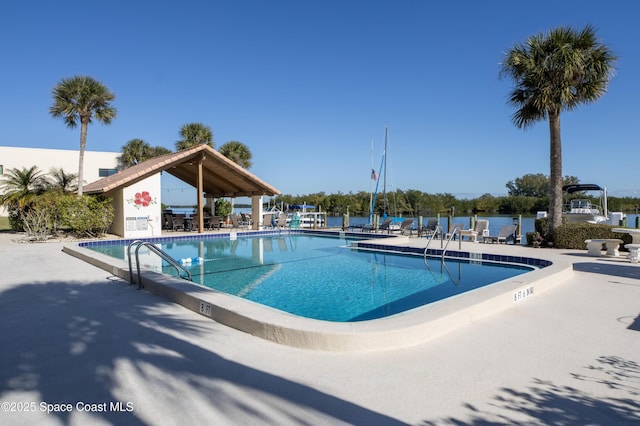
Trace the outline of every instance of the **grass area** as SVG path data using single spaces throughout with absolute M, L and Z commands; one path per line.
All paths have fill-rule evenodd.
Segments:
M 9 223 L 9 218 L 7 217 L 1 217 L 0 215 L 0 231 L 6 231 L 11 230 Z

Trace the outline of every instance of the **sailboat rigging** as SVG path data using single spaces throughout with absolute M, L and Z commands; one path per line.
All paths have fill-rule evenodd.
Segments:
M 387 205 L 386 182 L 386 162 L 388 139 L 388 127 L 385 126 L 385 136 L 384 147 L 381 160 L 379 171 L 376 175 L 375 169 L 372 169 L 372 180 L 375 176 L 376 184 L 375 191 L 371 200 L 369 220 L 369 224 L 373 226 L 373 214 L 377 196 L 378 189 L 380 181 L 380 175 L 384 174 L 383 187 L 383 218 L 387 218 Z

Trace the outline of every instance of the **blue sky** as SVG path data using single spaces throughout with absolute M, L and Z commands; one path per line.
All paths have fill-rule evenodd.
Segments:
M 450 193 L 462 199 L 487 194 L 506 195 L 506 182 L 529 173 L 549 173 L 547 123 L 541 123 L 524 132 L 511 123 L 512 108 L 505 104 L 512 82 L 498 79 L 504 52 L 528 37 L 562 25 L 580 28 L 593 23 L 600 37 L 619 57 L 616 74 L 604 99 L 562 115 L 563 174 L 608 187 L 610 194 L 640 196 L 640 169 L 638 165 L 640 48 L 639 3 L 626 1 L 539 1 L 534 4 L 511 1 L 476 1 L 360 0 L 115 1 L 62 5 L 56 2 L 23 0 L 0 5 L 0 53 L 3 63 L 0 84 L 0 145 L 78 149 L 80 132 L 49 116 L 52 89 L 64 76 L 89 75 L 104 83 L 117 95 L 118 118 L 108 127 L 96 123 L 89 127 L 87 150 L 117 151 L 133 137 L 173 149 L 182 124 L 199 121 L 213 128 L 216 148 L 232 139 L 246 143 L 254 154 L 252 172 L 287 194 L 369 191 L 373 139 L 375 168 L 380 162 L 385 126 L 389 128 L 388 189 L 415 189 L 430 193 Z M 187 186 L 175 181 L 167 188 L 177 198 Z

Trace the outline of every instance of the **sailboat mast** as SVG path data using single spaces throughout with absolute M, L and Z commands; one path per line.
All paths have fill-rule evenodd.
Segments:
M 373 184 L 374 172 L 373 147 L 373 137 L 371 140 L 371 165 L 372 175 L 370 181 L 370 200 L 369 207 L 370 205 L 369 216 L 369 224 L 372 224 L 372 220 L 374 203 Z
M 387 168 L 387 159 L 388 161 L 387 154 L 388 132 L 388 128 L 389 127 L 385 126 L 385 130 L 384 155 L 384 171 L 383 194 L 384 194 L 383 201 L 383 217 L 386 218 L 387 214 L 387 195 L 386 190 Z

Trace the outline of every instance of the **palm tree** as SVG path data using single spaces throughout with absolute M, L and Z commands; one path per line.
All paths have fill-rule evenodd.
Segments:
M 122 154 L 121 158 L 125 168 L 129 167 L 154 157 L 167 154 L 171 152 L 170 150 L 162 146 L 152 147 L 148 143 L 141 139 L 133 139 L 126 143 L 122 148 Z
M 213 139 L 213 135 L 211 128 L 201 123 L 189 123 L 182 126 L 180 130 L 180 135 L 182 139 L 176 142 L 176 149 L 179 151 L 191 148 L 201 144 L 206 144 L 213 148 L 214 146 Z
M 537 122 L 548 120 L 550 132 L 550 185 L 549 224 L 548 237 L 562 222 L 562 159 L 560 121 L 560 111 L 570 111 L 583 104 L 594 102 L 605 94 L 609 82 L 614 74 L 614 64 L 617 59 L 611 50 L 597 39 L 594 27 L 589 25 L 581 31 L 560 27 L 545 35 L 541 34 L 530 37 L 524 44 L 517 44 L 505 54 L 505 58 L 501 66 L 501 76 L 507 76 L 516 84 L 510 95 L 508 103 L 518 109 L 511 118 L 517 127 L 527 129 Z
M 172 152 L 172 151 L 162 146 L 155 146 L 157 147 L 152 147 L 151 150 L 150 157 L 155 157 L 167 154 Z
M 23 167 L 22 169 L 13 168 L 9 170 L 2 177 L 0 181 L 0 203 L 9 209 L 22 209 L 30 204 L 35 197 L 45 191 L 46 185 L 46 180 L 44 176 L 37 166 L 33 166 L 28 169 Z
M 66 173 L 61 167 L 60 169 L 52 168 L 49 174 L 50 178 L 49 183 L 49 187 L 52 189 L 57 190 L 63 193 L 72 192 L 77 191 L 77 175 L 72 173 Z
M 124 167 L 129 167 L 144 161 L 152 156 L 151 154 L 152 148 L 148 143 L 141 139 L 136 139 L 129 140 L 122 148 L 122 154 L 121 158 L 124 165 Z
M 110 104 L 116 97 L 106 86 L 90 77 L 84 76 L 76 76 L 62 79 L 53 90 L 53 104 L 50 108 L 51 115 L 56 118 L 62 118 L 69 128 L 74 128 L 79 122 L 81 127 L 80 136 L 80 147 L 78 177 L 78 194 L 82 196 L 83 188 L 83 171 L 84 155 L 88 125 L 95 119 L 107 125 L 117 116 L 117 109 Z
M 242 167 L 248 170 L 251 166 L 252 153 L 246 145 L 238 141 L 229 141 L 220 147 L 219 152 L 226 157 Z

